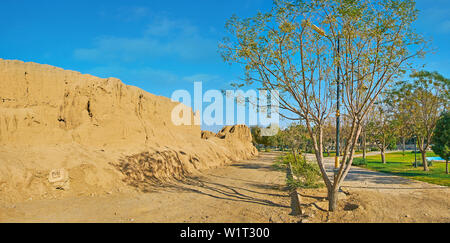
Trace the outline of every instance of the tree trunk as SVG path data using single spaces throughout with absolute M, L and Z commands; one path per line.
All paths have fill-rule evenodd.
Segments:
M 406 145 L 406 141 L 405 137 L 402 138 L 403 146 L 403 150 L 402 148 L 403 154 L 403 156 L 405 156 L 405 152 L 406 148 L 405 149 Z
M 336 211 L 337 210 L 338 194 L 339 189 L 334 190 L 332 189 L 328 189 L 328 193 L 329 207 L 329 211 L 332 212 Z
M 292 153 L 294 157 L 295 162 L 296 164 L 298 160 L 297 159 L 296 151 L 293 147 L 291 150 L 292 150 Z
M 421 151 L 422 156 L 423 168 L 424 166 L 424 171 L 429 171 L 428 163 L 426 159 L 426 151 Z
M 367 151 L 366 146 L 366 134 L 364 131 L 363 140 L 363 159 L 366 159 L 366 149 Z
M 449 174 L 449 162 L 450 161 L 446 160 L 446 174 Z
M 385 149 L 383 149 L 385 148 L 381 149 L 381 159 L 383 164 L 386 164 L 385 153 Z
M 429 171 L 427 159 L 426 161 L 426 153 L 428 146 L 429 145 L 425 145 L 425 138 L 421 137 L 418 138 L 419 142 L 418 144 L 419 146 L 419 150 L 421 153 L 422 161 L 424 169 L 424 171 Z

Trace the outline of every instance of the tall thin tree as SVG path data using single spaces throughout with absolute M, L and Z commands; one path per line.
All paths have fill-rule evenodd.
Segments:
M 279 99 L 283 117 L 303 122 L 313 142 L 314 153 L 328 191 L 329 210 L 334 211 L 337 206 L 338 192 L 340 187 L 350 170 L 356 145 L 361 132 L 361 124 L 368 111 L 387 84 L 397 77 L 406 67 L 407 61 L 421 54 L 423 49 L 423 38 L 416 33 L 411 25 L 418 15 L 413 0 L 275 0 L 273 9 L 266 13 L 259 13 L 254 17 L 242 19 L 236 16 L 231 17 L 226 26 L 229 34 L 220 45 L 221 54 L 226 62 L 241 64 L 246 73 L 244 85 L 257 86 L 266 89 L 277 89 L 280 93 Z M 336 109 L 336 86 L 342 84 L 344 113 L 348 117 L 351 129 L 345 141 L 342 164 L 332 177 L 328 173 L 323 160 L 324 134 L 323 127 L 330 115 Z M 342 81 L 337 83 L 337 70 Z

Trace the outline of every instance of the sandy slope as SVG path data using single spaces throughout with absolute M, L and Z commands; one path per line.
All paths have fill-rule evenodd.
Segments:
M 251 142 L 251 134 L 246 126 L 225 127 L 220 136 L 211 136 L 203 139 L 200 126 L 192 125 L 175 126 L 172 121 L 172 110 L 181 106 L 194 121 L 194 115 L 191 109 L 164 97 L 158 97 L 136 87 L 128 86 L 113 78 L 104 79 L 47 65 L 0 59 L 0 203 L 25 201 L 31 199 L 42 199 L 61 198 L 73 196 L 140 190 L 144 184 L 153 184 L 198 173 L 202 170 L 228 164 L 236 160 L 247 159 L 258 154 Z M 68 175 L 67 180 L 57 185 L 48 181 L 49 175 L 53 170 L 60 170 Z

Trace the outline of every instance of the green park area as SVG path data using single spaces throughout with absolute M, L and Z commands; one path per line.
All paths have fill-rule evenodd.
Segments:
M 446 166 L 445 162 L 433 162 L 428 171 L 425 171 L 421 165 L 421 156 L 418 152 L 417 159 L 419 164 L 418 168 L 414 167 L 415 158 L 414 153 L 408 152 L 404 154 L 400 152 L 386 154 L 386 164 L 382 164 L 380 155 L 372 156 L 368 156 L 366 160 L 366 164 L 359 166 L 367 169 L 381 172 L 395 175 L 411 179 L 425 182 L 445 186 L 450 186 L 450 175 L 446 174 Z M 432 152 L 428 152 L 426 157 L 438 157 Z

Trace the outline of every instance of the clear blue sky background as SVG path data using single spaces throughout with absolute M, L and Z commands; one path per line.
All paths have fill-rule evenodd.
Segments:
M 117 77 L 127 84 L 137 86 L 154 94 L 170 97 L 174 90 L 181 89 L 193 91 L 193 81 L 202 81 L 205 89 L 228 89 L 228 84 L 242 75 L 238 66 L 230 66 L 224 63 L 217 51 L 217 43 L 225 36 L 224 23 L 234 14 L 243 17 L 249 17 L 260 11 L 269 10 L 273 0 L 168 0 L 164 1 L 150 0 L 74 0 L 1 0 L 0 5 L 0 59 L 15 59 L 53 65 L 66 69 L 87 73 L 102 77 Z M 450 78 L 450 0 L 418 0 L 417 5 L 421 13 L 416 25 L 417 30 L 433 40 L 433 45 L 436 49 L 436 54 L 429 54 L 424 61 L 427 70 L 438 71 Z

